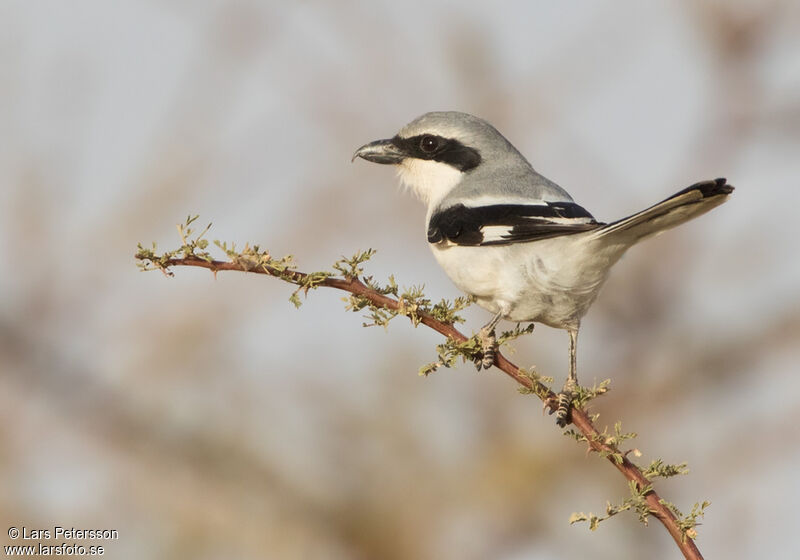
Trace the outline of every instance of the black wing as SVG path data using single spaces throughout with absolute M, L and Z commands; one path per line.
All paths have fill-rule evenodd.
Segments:
M 582 207 L 572 202 L 543 202 L 536 204 L 513 204 L 470 207 L 460 204 L 438 211 L 431 216 L 428 229 L 428 242 L 433 243 L 448 241 L 459 245 L 470 246 L 504 245 L 532 241 L 596 229 L 604 224 L 596 222 L 592 215 Z

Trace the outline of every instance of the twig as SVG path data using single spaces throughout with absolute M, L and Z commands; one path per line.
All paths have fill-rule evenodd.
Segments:
M 610 443 L 598 432 L 587 412 L 578 406 L 571 409 L 571 421 L 588 443 L 590 449 L 605 457 L 641 494 L 649 508 L 649 512 L 664 525 L 687 560 L 702 560 L 702 556 L 693 539 L 681 525 L 673 512 L 652 488 L 652 483 L 642 472 L 614 443 Z M 168 258 L 158 264 L 163 270 L 173 266 L 191 266 L 209 269 L 215 274 L 219 271 L 236 271 L 270 275 L 301 285 L 309 278 L 308 274 L 291 269 L 280 269 L 267 265 L 252 267 L 234 262 L 203 259 L 189 255 L 182 258 Z M 314 280 L 314 285 L 339 289 L 367 299 L 376 306 L 395 311 L 401 310 L 401 303 L 397 300 L 372 289 L 355 276 L 342 278 L 330 276 Z M 556 394 L 498 352 L 495 365 L 530 392 L 536 394 L 552 412 L 557 408 Z M 426 313 L 419 313 L 419 322 L 458 342 L 469 340 L 451 324 L 440 321 Z M 140 254 L 137 259 L 144 260 Z

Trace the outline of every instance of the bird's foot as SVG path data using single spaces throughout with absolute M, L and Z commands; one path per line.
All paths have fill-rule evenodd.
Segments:
M 481 346 L 481 354 L 474 360 L 477 370 L 488 369 L 494 365 L 497 353 L 497 343 L 494 329 L 489 329 L 486 326 L 479 331 L 477 336 Z
M 571 422 L 571 408 L 572 400 L 575 395 L 574 389 L 574 385 L 567 383 L 563 389 L 557 395 L 557 407 L 555 412 L 556 416 L 556 424 L 562 428 Z

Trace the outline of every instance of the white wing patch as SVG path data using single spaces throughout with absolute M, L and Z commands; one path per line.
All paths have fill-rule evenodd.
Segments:
M 511 226 L 509 225 L 487 225 L 480 228 L 483 238 L 483 243 L 499 242 L 508 240 L 515 237 L 515 233 L 519 231 L 520 225 Z M 552 218 L 530 218 L 531 226 L 562 225 L 590 224 L 595 222 L 590 218 L 583 217 L 575 218 Z
M 543 200 L 520 197 L 513 197 L 493 195 L 488 195 L 484 194 L 477 197 L 462 201 L 465 207 L 474 208 L 485 206 L 506 205 L 532 206 L 537 207 L 548 206 L 548 202 Z
M 483 242 L 496 242 L 505 240 L 510 236 L 512 227 L 508 226 L 497 225 L 493 226 L 484 226 L 480 229 L 483 236 Z

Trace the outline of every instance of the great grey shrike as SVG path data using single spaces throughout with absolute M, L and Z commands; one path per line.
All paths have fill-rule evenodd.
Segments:
M 699 182 L 636 214 L 610 223 L 599 222 L 561 187 L 536 172 L 516 148 L 490 124 L 479 118 L 462 112 L 430 112 L 405 125 L 393 138 L 371 142 L 359 148 L 353 155 L 375 163 L 396 165 L 401 181 L 427 205 L 427 238 L 436 259 L 456 286 L 476 299 L 478 304 L 495 315 L 479 332 L 484 357 L 476 365 L 489 368 L 495 361 L 494 327 L 501 318 L 517 322 L 538 322 L 569 332 L 569 373 L 558 401 L 557 421 L 562 427 L 568 422 L 570 404 L 577 384 L 576 349 L 580 321 L 596 298 L 611 268 L 627 249 L 642 240 L 694 218 L 725 202 L 733 189 L 724 178 Z

